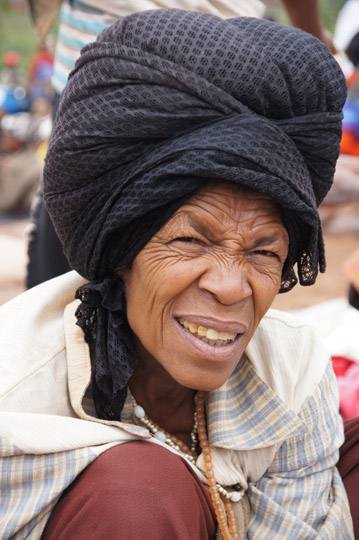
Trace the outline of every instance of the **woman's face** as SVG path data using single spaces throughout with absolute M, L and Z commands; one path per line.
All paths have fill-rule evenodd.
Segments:
M 220 387 L 230 376 L 262 318 L 270 306 L 280 287 L 281 273 L 288 249 L 288 235 L 276 206 L 269 198 L 259 193 L 246 190 L 227 184 L 210 185 L 195 194 L 192 199 L 182 206 L 153 237 L 136 257 L 131 270 L 125 277 L 128 321 L 134 333 L 141 367 L 152 366 L 155 359 L 176 382 L 188 388 L 210 391 Z

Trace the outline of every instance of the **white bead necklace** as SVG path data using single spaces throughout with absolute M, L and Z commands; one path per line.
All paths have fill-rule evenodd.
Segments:
M 147 416 L 142 406 L 139 406 L 132 395 L 133 415 L 135 420 L 145 426 L 155 438 L 173 448 L 183 457 L 194 464 L 198 456 L 196 451 L 198 442 L 198 437 L 196 413 L 194 415 L 194 424 L 190 435 L 191 439 L 191 446 L 189 447 L 179 439 L 173 435 L 170 434 L 151 421 Z
M 180 455 L 193 464 L 195 464 L 198 457 L 197 449 L 198 443 L 198 431 L 197 412 L 194 413 L 194 424 L 190 435 L 191 437 L 191 445 L 190 447 L 173 435 L 170 434 L 150 420 L 146 415 L 145 411 L 142 406 L 138 405 L 134 397 L 131 396 L 133 408 L 133 416 L 136 423 L 140 423 L 149 430 L 153 437 L 166 444 L 177 451 Z M 224 487 L 217 483 L 217 487 L 219 492 L 222 497 L 233 502 L 239 502 L 243 496 L 244 492 L 243 488 L 239 485 L 234 486 L 234 491 L 227 491 Z

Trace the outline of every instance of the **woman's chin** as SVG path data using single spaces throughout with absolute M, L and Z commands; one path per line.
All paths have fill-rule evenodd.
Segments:
M 246 341 L 246 336 L 243 334 L 238 335 L 232 343 L 221 346 L 215 346 L 202 341 L 178 325 L 175 333 L 171 335 L 171 345 L 168 349 L 168 354 L 163 354 L 164 361 L 158 360 L 175 381 L 186 388 L 205 391 L 213 391 L 221 387 L 228 379 L 242 356 Z
M 192 390 L 210 392 L 217 390 L 228 380 L 234 368 L 228 372 L 223 370 L 217 373 L 212 370 L 206 369 L 199 369 L 198 366 L 194 367 L 189 366 L 184 372 L 175 372 L 169 373 L 170 375 L 179 385 Z

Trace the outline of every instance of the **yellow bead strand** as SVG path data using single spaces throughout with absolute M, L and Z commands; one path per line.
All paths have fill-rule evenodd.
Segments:
M 209 442 L 208 443 L 205 415 L 205 392 L 197 391 L 196 410 L 198 430 L 198 436 L 203 456 L 205 470 L 213 505 L 216 515 L 218 524 L 224 540 L 238 540 L 239 538 L 237 521 L 230 500 L 224 496 L 221 497 L 214 473 Z

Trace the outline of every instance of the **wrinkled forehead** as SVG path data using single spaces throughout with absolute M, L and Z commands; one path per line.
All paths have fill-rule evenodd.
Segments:
M 197 205 L 212 204 L 214 212 L 217 207 L 232 209 L 237 208 L 244 210 L 249 210 L 254 206 L 256 209 L 271 210 L 281 215 L 281 207 L 273 198 L 259 190 L 237 183 L 232 182 L 225 180 L 210 180 L 193 193 L 189 200 L 176 212 L 179 213 L 185 208 Z
M 253 199 L 261 199 L 271 201 L 273 205 L 278 206 L 276 202 L 270 197 L 258 190 L 244 185 L 237 182 L 232 182 L 228 180 L 216 179 L 212 179 L 205 183 L 193 193 L 189 201 L 201 199 L 202 198 L 208 196 L 224 195 L 234 199 L 242 199 L 246 198 Z
M 165 232 L 172 232 L 173 230 L 184 231 L 189 228 L 193 228 L 205 236 L 211 236 L 215 233 L 224 235 L 230 230 L 236 230 L 240 228 L 249 229 L 258 225 L 276 227 L 283 230 L 285 238 L 287 236 L 279 205 L 272 199 L 259 191 L 226 181 L 222 182 L 211 181 L 194 193 L 190 199 L 177 209 L 161 230 Z

